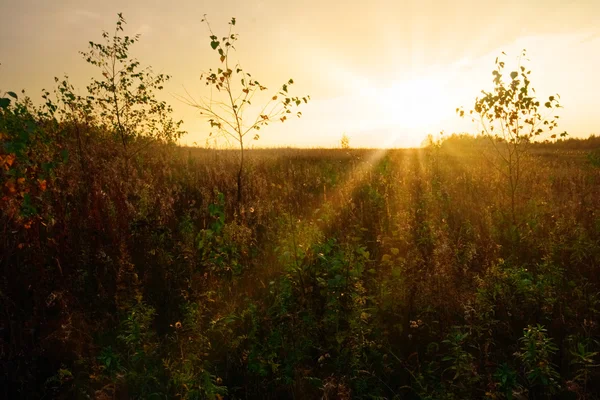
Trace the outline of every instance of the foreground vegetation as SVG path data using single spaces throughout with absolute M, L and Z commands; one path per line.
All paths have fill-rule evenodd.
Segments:
M 42 108 L 11 92 L 0 98 L 1 171 L 0 396 L 7 398 L 187 398 L 284 398 L 491 399 L 596 398 L 600 390 L 598 370 L 600 295 L 600 141 L 595 138 L 528 145 L 528 152 L 519 152 L 519 190 L 493 160 L 497 143 L 481 137 L 453 136 L 414 150 L 360 150 L 348 148 L 333 150 L 245 150 L 244 170 L 235 151 L 176 147 L 172 141 L 181 134 L 169 115 L 170 109 L 148 93 L 132 96 L 134 86 L 122 86 L 125 113 L 111 119 L 109 92 L 116 90 L 116 75 L 92 85 L 93 97 L 77 97 L 67 80 L 59 80 L 56 101 L 46 92 Z M 165 76 L 155 77 L 147 69 L 143 79 L 159 87 Z M 152 125 L 142 127 L 127 116 L 136 116 Z M 110 48 L 92 47 L 108 56 Z
M 4 181 L 2 310 L 3 394 L 6 398 L 94 396 L 98 398 L 216 398 L 316 398 L 512 398 L 520 394 L 539 399 L 572 392 L 571 398 L 585 398 L 597 391 L 598 273 L 600 258 L 600 170 L 588 161 L 583 150 L 575 156 L 557 148 L 558 157 L 531 158 L 518 211 L 519 226 L 512 225 L 508 205 L 509 197 L 501 176 L 492 170 L 471 139 L 455 139 L 421 150 L 366 151 L 352 150 L 250 150 L 245 209 L 235 215 L 237 156 L 234 152 L 188 149 L 157 145 L 136 160 L 126 181 L 113 142 L 98 133 L 86 138 L 86 171 L 73 156 L 64 161 L 59 155 L 65 148 L 76 154 L 76 140 L 66 138 L 54 155 L 60 160 L 44 179 L 29 177 Z M 39 142 L 29 150 L 30 169 L 40 175 L 54 153 Z M 2 156 L 10 171 L 21 166 L 6 155 Z M 20 214 L 11 214 L 13 202 L 21 202 Z

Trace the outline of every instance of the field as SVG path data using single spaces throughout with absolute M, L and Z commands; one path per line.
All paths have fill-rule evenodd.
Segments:
M 236 18 L 229 20 L 229 34 L 219 39 L 207 23 L 211 48 L 218 64 L 200 78 L 212 95 L 194 103 L 192 97 L 178 99 L 197 109 L 213 134 L 227 137 L 234 149 L 179 147 L 181 121 L 174 121 L 172 108 L 156 96 L 170 77 L 144 66 L 128 52 L 140 37 L 124 35 L 125 18 L 119 13 L 114 33 L 102 32 L 102 43 L 90 42 L 82 57 L 97 73 L 85 90 L 75 88 L 67 76 L 57 79 L 51 92 L 43 89 L 40 102 L 8 90 L 0 95 L 0 398 L 13 399 L 506 399 L 600 399 L 600 138 L 574 139 L 558 132 L 559 94 L 537 99 L 522 51 L 518 70 L 508 71 L 499 57 L 492 72 L 493 90 L 482 90 L 471 110 L 455 109 L 459 116 L 472 119 L 481 135 L 429 136 L 419 149 L 353 149 L 346 134 L 336 149 L 248 149 L 265 126 L 300 117 L 311 96 L 290 94 L 293 78 L 264 97 L 266 104 L 254 119 L 247 116 L 266 89 L 233 58 Z M 433 94 L 417 89 L 424 111 Z M 397 93 L 403 102 L 414 102 L 409 93 Z M 224 102 L 212 97 L 213 92 L 223 94 Z
M 2 265 L 0 328 L 2 398 L 219 398 L 320 398 L 455 399 L 478 398 L 597 398 L 600 298 L 600 169 L 597 165 L 598 138 L 531 145 L 511 210 L 511 192 L 487 141 L 459 135 L 421 149 L 276 149 L 247 151 L 242 204 L 236 202 L 237 151 L 184 148 L 154 142 L 129 159 L 122 156 L 120 144 L 98 130 L 70 136 L 79 125 L 47 125 L 33 129 L 23 152 L 3 154 Z M 20 179 L 8 172 L 23 171 Z

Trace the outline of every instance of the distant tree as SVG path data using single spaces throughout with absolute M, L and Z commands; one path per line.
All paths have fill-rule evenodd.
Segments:
M 344 133 L 340 141 L 341 148 L 346 150 L 350 149 L 350 138 L 346 135 L 348 134 Z
M 421 143 L 421 147 L 428 148 L 438 146 L 441 142 L 441 140 L 436 140 L 436 138 L 432 135 L 434 134 L 428 133 Z
M 559 95 L 549 96 L 548 100 L 543 105 L 549 112 L 544 116 L 541 112 L 542 106 L 539 100 L 534 96 L 535 91 L 529 78 L 531 71 L 521 64 L 527 55 L 524 49 L 519 59 L 518 71 L 512 71 L 509 75 L 510 79 L 507 83 L 503 78 L 505 63 L 497 58 L 495 62 L 496 68 L 492 71 L 494 87 L 490 92 L 482 90 L 483 97 L 476 97 L 474 108 L 468 112 L 473 122 L 477 123 L 481 129 L 480 133 L 491 140 L 499 160 L 499 169 L 508 181 L 509 186 L 511 206 L 510 207 L 512 222 L 516 225 L 516 202 L 522 176 L 526 165 L 523 161 L 528 151 L 529 144 L 536 138 L 557 128 L 559 116 L 555 115 L 555 110 L 561 107 L 559 103 Z M 455 110 L 463 118 L 465 113 L 462 107 Z M 562 132 L 559 137 L 567 136 L 567 132 Z M 550 138 L 554 139 L 558 135 L 551 133 Z
M 231 51 L 235 49 L 234 45 L 238 38 L 238 34 L 232 31 L 236 23 L 235 17 L 230 20 L 228 34 L 219 39 L 213 32 L 206 17 L 201 21 L 206 23 L 210 34 L 210 46 L 218 54 L 220 66 L 202 74 L 201 78 L 207 86 L 211 86 L 211 94 L 209 98 L 203 97 L 197 103 L 189 94 L 185 101 L 190 105 L 200 110 L 200 115 L 220 134 L 232 139 L 239 144 L 240 154 L 240 159 L 237 177 L 237 197 L 238 207 L 242 202 L 245 141 L 249 133 L 255 141 L 259 139 L 258 130 L 272 122 L 285 122 L 294 107 L 298 107 L 303 103 L 308 103 L 310 96 L 300 97 L 289 96 L 289 87 L 294 84 L 293 79 L 289 79 L 265 103 L 257 114 L 247 117 L 247 110 L 257 92 L 262 92 L 268 89 L 264 86 L 241 67 L 240 63 L 232 60 Z M 212 96 L 220 94 L 224 98 L 221 102 Z M 294 114 L 299 117 L 303 114 L 298 111 Z

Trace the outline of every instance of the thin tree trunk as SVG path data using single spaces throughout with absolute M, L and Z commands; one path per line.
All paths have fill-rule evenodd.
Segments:
M 237 179 L 237 197 L 238 209 L 242 210 L 241 209 L 242 201 L 242 192 L 243 188 L 242 179 L 244 160 L 244 151 L 243 142 L 244 141 L 240 140 L 240 164 Z

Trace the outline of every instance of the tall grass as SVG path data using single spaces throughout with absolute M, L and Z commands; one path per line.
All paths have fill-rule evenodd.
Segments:
M 326 149 L 248 150 L 244 207 L 238 210 L 236 191 L 237 154 L 231 151 L 182 148 L 157 142 L 130 161 L 128 180 L 122 180 L 123 164 L 116 142 L 99 130 L 86 130 L 83 148 L 71 133 L 75 125 L 43 125 L 39 129 L 56 140 L 44 141 L 33 135 L 27 152 L 3 170 L 2 245 L 2 395 L 7 398 L 57 397 L 134 398 L 512 398 L 548 398 L 560 394 L 592 399 L 597 387 L 600 239 L 600 170 L 583 157 L 573 157 L 560 145 L 543 145 L 544 152 L 530 156 L 517 207 L 518 227 L 514 225 L 509 210 L 510 195 L 502 176 L 490 165 L 484 143 L 469 137 L 455 137 L 423 149 L 392 150 Z M 29 173 L 50 160 L 56 160 L 42 191 L 39 178 Z M 27 171 L 22 182 L 7 172 L 20 167 Z M 24 214 L 25 194 L 31 192 L 33 212 Z M 85 171 L 76 155 L 83 149 Z

